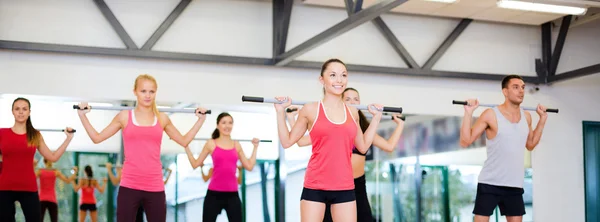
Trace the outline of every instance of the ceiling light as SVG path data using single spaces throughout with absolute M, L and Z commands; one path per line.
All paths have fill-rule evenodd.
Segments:
M 510 9 L 540 12 L 562 14 L 581 15 L 586 14 L 587 8 L 576 7 L 568 6 L 557 5 L 538 3 L 528 2 L 524 1 L 508 0 L 499 0 L 497 3 L 498 7 Z

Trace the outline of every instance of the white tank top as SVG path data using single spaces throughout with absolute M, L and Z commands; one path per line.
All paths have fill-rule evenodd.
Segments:
M 486 136 L 487 158 L 478 178 L 480 184 L 481 183 L 498 186 L 502 186 L 522 188 L 524 181 L 524 155 L 529 129 L 523 108 L 520 110 L 521 117 L 518 123 L 512 123 L 504 117 L 496 106 L 493 109 L 496 117 L 498 128 L 497 136 L 490 140 Z

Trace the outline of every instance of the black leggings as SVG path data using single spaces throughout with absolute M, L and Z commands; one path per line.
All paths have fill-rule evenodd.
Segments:
M 354 179 L 355 189 L 356 203 L 357 211 L 356 209 L 357 215 L 357 222 L 373 222 L 374 220 L 368 198 L 366 190 L 366 184 L 365 175 Z M 331 222 L 333 221 L 331 213 L 331 205 L 326 203 L 326 209 L 323 222 Z
M 41 221 L 40 201 L 39 200 L 38 192 L 14 191 L 0 191 L 0 221 L 5 222 L 14 222 L 15 220 L 16 209 L 15 208 L 15 201 L 19 201 L 26 222 L 36 222 Z
M 203 222 L 215 222 L 218 216 L 223 209 L 225 209 L 229 222 L 242 222 L 242 205 L 237 191 L 233 192 L 224 192 L 207 190 L 207 193 L 204 200 L 203 209 Z
M 42 201 L 40 202 L 41 210 L 41 221 L 44 221 L 45 214 L 46 210 L 48 210 L 50 217 L 51 222 L 58 222 L 58 208 L 57 203 L 46 201 Z
M 127 222 L 136 221 L 136 216 L 137 218 L 139 208 L 143 205 L 147 218 L 149 222 L 162 222 L 166 221 L 166 197 L 164 191 L 155 192 L 151 192 L 133 189 L 121 186 L 118 193 L 117 200 L 117 222 Z
M 140 206 L 137 211 L 136 220 L 136 222 L 143 222 L 144 211 L 143 206 Z

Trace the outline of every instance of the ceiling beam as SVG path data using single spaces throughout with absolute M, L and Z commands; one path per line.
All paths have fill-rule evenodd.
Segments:
M 466 72 L 444 71 L 417 69 L 393 67 L 370 66 L 362 65 L 346 64 L 347 69 L 353 72 L 381 73 L 384 74 L 393 74 L 402 76 L 419 77 L 455 78 L 458 79 L 482 80 L 501 81 L 507 74 L 476 73 Z M 303 68 L 320 69 L 322 62 L 302 61 L 292 61 L 285 67 Z M 537 76 L 522 76 L 525 82 L 539 85 L 540 81 Z
M 432 69 L 432 68 L 435 64 L 448 49 L 462 33 L 468 26 L 468 25 L 474 20 L 465 18 L 466 19 L 462 19 L 452 32 L 451 32 L 441 45 L 436 50 L 426 62 L 422 68 L 425 69 Z
M 145 43 L 142 47 L 141 49 L 144 50 L 151 50 L 152 48 L 156 43 L 162 36 L 170 27 L 174 22 L 182 13 L 185 9 L 190 4 L 191 0 L 181 0 L 179 3 L 169 15 L 161 24 L 155 31 L 152 35 Z
M 94 0 L 94 2 L 103 15 L 107 20 L 112 27 L 125 45 L 127 49 L 137 49 L 138 47 L 121 24 L 108 6 L 104 0 Z
M 574 70 L 551 76 L 548 77 L 548 83 L 551 84 L 559 82 L 576 78 L 590 75 L 595 74 L 600 74 L 600 63 L 593 65 Z
M 340 22 L 310 39 L 302 43 L 281 55 L 276 57 L 275 66 L 284 66 L 303 54 L 336 37 L 368 21 L 370 21 L 381 14 L 389 11 L 407 1 L 408 0 L 384 0 L 350 16 L 346 19 Z

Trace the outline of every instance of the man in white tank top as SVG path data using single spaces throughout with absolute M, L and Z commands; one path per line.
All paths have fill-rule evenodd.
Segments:
M 525 84 L 521 77 L 516 75 L 509 75 L 502 80 L 502 92 L 505 97 L 505 102 L 491 109 L 485 110 L 472 126 L 472 118 L 473 112 L 478 106 L 478 101 L 473 99 L 467 101 L 469 105 L 464 106 L 465 111 L 460 134 L 460 143 L 461 147 L 467 147 L 480 137 L 485 130 L 486 136 L 487 158 L 479 176 L 474 210 L 475 222 L 487 222 L 497 205 L 500 209 L 501 216 L 506 216 L 507 222 L 522 222 L 522 216 L 526 213 L 523 199 L 524 167 L 524 148 L 532 152 L 540 140 L 547 117 L 546 108 L 539 104 L 536 111 L 540 118 L 534 131 L 532 127 L 532 121 L 531 114 L 519 107 L 524 98 Z

